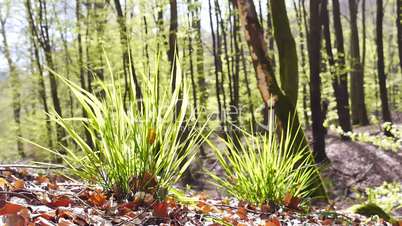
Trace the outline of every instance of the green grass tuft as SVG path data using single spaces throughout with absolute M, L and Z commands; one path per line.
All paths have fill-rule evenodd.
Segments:
M 242 130 L 239 136 L 240 142 L 236 141 L 237 138 L 229 138 L 221 140 L 226 144 L 226 148 L 222 150 L 218 149 L 213 143 L 209 142 L 224 173 L 223 177 L 213 173 L 209 173 L 213 179 L 214 183 L 225 190 L 229 194 L 234 196 L 240 200 L 245 200 L 257 204 L 272 202 L 281 203 L 288 192 L 294 197 L 303 198 L 308 197 L 314 190 L 313 186 L 316 185 L 318 172 L 311 155 L 308 147 L 298 148 L 294 138 L 290 137 L 290 131 L 286 131 L 279 136 L 277 135 L 273 116 L 271 116 L 268 134 L 260 135 L 254 135 Z M 300 151 L 294 153 L 295 148 Z

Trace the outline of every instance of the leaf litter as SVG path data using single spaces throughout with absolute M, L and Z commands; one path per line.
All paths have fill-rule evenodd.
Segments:
M 137 191 L 131 199 L 116 199 L 114 192 L 104 191 L 100 188 L 85 185 L 56 174 L 42 174 L 24 169 L 17 169 L 7 168 L 1 170 L 0 179 L 0 225 L 15 226 L 82 226 L 97 225 L 101 226 L 118 225 L 126 226 L 133 225 L 160 225 L 164 226 L 179 225 L 226 225 L 245 226 L 249 225 L 264 226 L 299 225 L 391 225 L 383 220 L 376 218 L 368 218 L 355 214 L 333 210 L 329 207 L 325 209 L 312 208 L 307 215 L 300 207 L 300 199 L 289 194 L 284 197 L 283 206 L 266 203 L 259 206 L 229 198 L 215 199 L 209 198 L 206 193 L 188 194 L 196 198 L 196 203 L 180 203 L 174 196 L 168 196 L 163 200 L 157 200 L 152 193 L 154 189 L 145 189 L 146 191 Z M 133 181 L 133 186 L 137 188 L 143 187 L 143 180 Z M 151 187 L 155 186 L 156 180 L 152 180 Z M 152 178 L 151 174 L 147 176 L 148 178 Z

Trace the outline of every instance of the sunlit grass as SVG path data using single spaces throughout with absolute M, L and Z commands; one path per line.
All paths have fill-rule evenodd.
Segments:
M 209 142 L 224 173 L 223 177 L 214 173 L 210 173 L 215 184 L 224 189 L 228 194 L 232 195 L 240 200 L 245 200 L 257 204 L 272 202 L 281 203 L 286 194 L 290 194 L 294 197 L 303 198 L 307 197 L 314 192 L 318 173 L 316 166 L 313 165 L 313 160 L 307 147 L 297 148 L 301 144 L 297 144 L 295 138 L 290 136 L 291 131 L 285 131 L 278 137 L 272 114 L 269 125 L 269 131 L 263 135 L 254 135 L 245 131 L 241 131 L 240 142 L 230 137 L 226 140 L 222 139 L 226 146 L 226 149 L 220 149 L 211 142 Z M 300 151 L 294 153 L 295 148 Z
M 179 180 L 195 156 L 197 146 L 204 140 L 202 133 L 206 124 L 196 126 L 197 119 L 191 109 L 186 82 L 180 79 L 180 72 L 178 72 L 177 87 L 181 87 L 182 99 L 179 95 L 179 88 L 172 93 L 168 88 L 158 90 L 156 76 L 150 77 L 142 75 L 141 87 L 143 97 L 142 101 L 124 101 L 124 89 L 110 69 L 110 79 L 109 83 L 98 81 L 105 97 L 100 97 L 83 89 L 78 85 L 66 79 L 60 75 L 56 76 L 68 86 L 86 113 L 88 118 L 63 118 L 53 112 L 52 118 L 67 131 L 69 137 L 78 148 L 66 147 L 67 155 L 63 155 L 56 151 L 46 149 L 61 157 L 73 174 L 89 182 L 101 185 L 106 189 L 122 195 L 143 191 L 163 196 L 169 188 Z M 90 135 L 94 147 L 89 146 L 81 129 L 77 129 L 77 123 L 86 128 Z M 136 97 L 133 81 L 131 81 L 130 91 L 132 98 Z M 180 97 L 181 105 L 175 110 Z

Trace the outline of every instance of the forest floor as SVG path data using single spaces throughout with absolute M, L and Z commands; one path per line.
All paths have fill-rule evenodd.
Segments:
M 380 186 L 385 182 L 393 182 L 402 183 L 402 151 L 396 152 L 382 149 L 373 145 L 359 142 L 341 140 L 338 135 L 329 132 L 326 139 L 326 152 L 330 162 L 323 170 L 324 182 L 327 184 L 331 205 L 313 205 L 309 214 L 287 206 L 271 209 L 257 208 L 230 198 L 226 198 L 223 192 L 219 191 L 215 187 L 208 183 L 209 180 L 202 169 L 213 170 L 219 173 L 220 170 L 210 150 L 203 148 L 206 153 L 202 161 L 196 161 L 192 167 L 194 180 L 191 186 L 181 186 L 193 200 L 192 204 L 178 204 L 173 199 L 160 203 L 146 203 L 145 199 L 140 202 L 131 201 L 117 204 L 110 195 L 94 188 L 55 175 L 51 173 L 13 169 L 0 169 L 0 216 L 7 214 L 7 218 L 0 218 L 0 226 L 5 224 L 18 226 L 27 225 L 60 225 L 64 226 L 77 225 L 204 225 L 235 225 L 239 226 L 252 225 L 278 226 L 283 225 L 391 225 L 382 221 L 374 221 L 359 215 L 351 213 L 348 208 L 363 201 L 361 197 L 367 188 Z M 355 131 L 377 134 L 380 128 L 373 126 L 355 128 Z M 396 122 L 402 125 L 402 117 L 398 117 Z M 395 216 L 401 216 L 402 212 L 397 212 Z

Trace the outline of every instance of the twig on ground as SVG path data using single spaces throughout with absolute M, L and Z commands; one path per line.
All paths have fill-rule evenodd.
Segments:
M 54 165 L 50 166 L 46 165 L 37 165 L 19 164 L 3 164 L 5 165 L 0 165 L 0 171 L 5 171 L 9 170 L 6 168 L 14 168 L 37 169 L 64 169 L 65 167 L 66 166 L 58 165 Z

